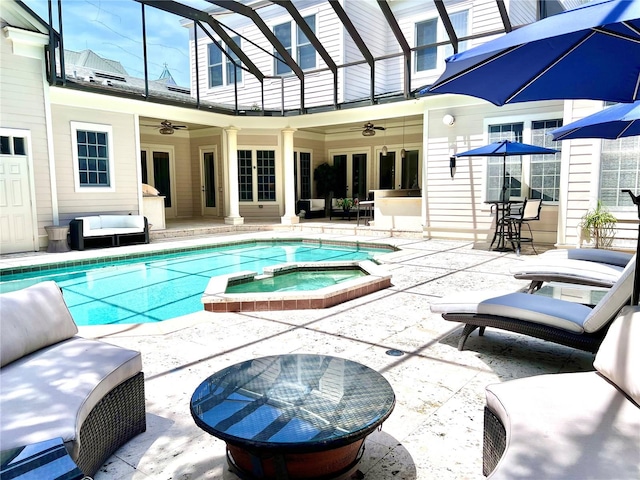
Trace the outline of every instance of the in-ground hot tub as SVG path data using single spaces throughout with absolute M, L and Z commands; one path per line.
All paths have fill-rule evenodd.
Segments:
M 391 283 L 391 275 L 370 260 L 363 261 L 291 263 L 277 265 L 264 269 L 263 275 L 248 271 L 214 277 L 210 280 L 202 298 L 205 311 L 218 312 L 229 312 L 326 308 L 389 287 Z

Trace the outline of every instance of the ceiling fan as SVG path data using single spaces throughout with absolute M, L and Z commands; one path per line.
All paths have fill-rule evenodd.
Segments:
M 387 129 L 384 127 L 378 126 L 374 126 L 374 124 L 370 122 L 368 122 L 363 125 L 363 129 L 362 134 L 364 136 L 373 136 L 376 134 L 376 130 L 380 130 L 383 131 Z
M 163 120 L 159 125 L 143 125 L 148 127 L 159 128 L 159 133 L 165 135 L 169 135 L 173 134 L 175 130 L 184 129 L 188 127 L 185 125 L 175 125 L 171 122 L 167 120 Z

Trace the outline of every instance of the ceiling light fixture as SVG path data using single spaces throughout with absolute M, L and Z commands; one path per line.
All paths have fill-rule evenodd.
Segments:
M 174 133 L 174 129 L 169 127 L 164 126 L 159 129 L 159 133 L 163 135 L 170 135 Z

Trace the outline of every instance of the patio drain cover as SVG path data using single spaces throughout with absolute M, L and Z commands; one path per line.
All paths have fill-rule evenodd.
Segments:
M 387 350 L 385 353 L 390 356 L 400 356 L 404 355 L 404 352 L 401 351 L 396 349 L 389 349 L 391 350 Z

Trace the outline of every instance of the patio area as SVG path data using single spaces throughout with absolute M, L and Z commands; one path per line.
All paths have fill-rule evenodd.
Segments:
M 592 370 L 592 354 L 506 332 L 488 329 L 484 337 L 470 336 L 464 351 L 457 351 L 457 335 L 463 326 L 446 321 L 429 311 L 429 301 L 455 291 L 489 289 L 520 289 L 527 284 L 510 276 L 509 265 L 526 260 L 526 256 L 490 251 L 485 244 L 395 236 L 347 226 L 348 222 L 332 222 L 333 229 L 317 222 L 286 228 L 247 226 L 248 231 L 194 232 L 187 237 L 156 238 L 150 245 L 121 247 L 118 253 L 223 240 L 224 236 L 248 239 L 286 237 L 372 242 L 397 246 L 401 250 L 378 257 L 382 267 L 392 274 L 391 287 L 330 308 L 314 310 L 226 313 L 201 312 L 155 324 L 80 328 L 80 334 L 141 351 L 145 376 L 147 431 L 128 442 L 101 468 L 94 480 L 135 479 L 238 479 L 227 468 L 224 443 L 196 427 L 189 411 L 189 399 L 202 380 L 216 371 L 249 358 L 286 353 L 312 353 L 336 356 L 360 362 L 380 372 L 392 384 L 396 397 L 396 408 L 381 428 L 369 436 L 359 470 L 369 480 L 482 479 L 482 446 L 484 391 L 486 385 L 512 379 L 550 373 Z M 40 254 L 3 257 L 0 266 L 16 263 L 64 260 L 80 253 Z M 94 250 L 91 255 L 106 255 L 114 249 Z M 393 349 L 403 352 L 402 357 L 386 354 Z

